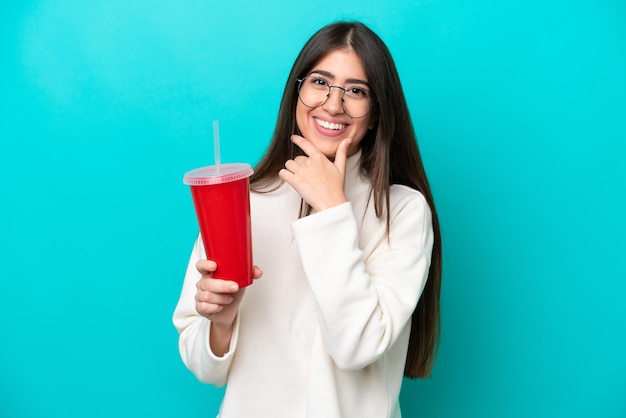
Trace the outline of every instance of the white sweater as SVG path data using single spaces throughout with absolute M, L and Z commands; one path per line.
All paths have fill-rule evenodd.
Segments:
M 367 418 L 400 417 L 399 396 L 409 336 L 411 315 L 425 284 L 430 263 L 433 240 L 431 213 L 425 200 L 419 192 L 404 186 L 391 186 L 391 222 L 389 240 L 386 234 L 385 218 L 377 219 L 369 195 L 370 185 L 359 173 L 360 152 L 347 160 L 345 188 L 347 203 L 298 219 L 301 197 L 286 183 L 273 193 L 251 193 L 251 206 L 254 261 L 265 273 L 247 288 L 236 321 L 229 352 L 220 358 L 212 353 L 209 346 L 209 321 L 195 312 L 195 284 L 200 277 L 194 263 L 205 256 L 201 240 L 197 240 L 188 267 L 179 301 L 172 320 L 180 334 L 179 347 L 183 362 L 200 381 L 220 386 L 227 385 L 219 416 L 223 418 L 335 418 L 344 417 Z

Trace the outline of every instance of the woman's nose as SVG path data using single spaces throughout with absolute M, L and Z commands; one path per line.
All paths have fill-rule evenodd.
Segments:
M 323 108 L 331 114 L 343 112 L 343 97 L 344 91 L 339 87 L 334 87 L 334 86 L 330 88 L 329 96 L 324 104 Z

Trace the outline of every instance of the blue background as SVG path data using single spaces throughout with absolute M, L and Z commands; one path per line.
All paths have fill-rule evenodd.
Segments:
M 626 133 L 626 3 L 620 0 L 406 1 L 283 1 L 118 0 L 96 1 L 58 0 L 8 2 L 0 2 L 0 199 L 0 276 L 0 417 L 214 417 L 222 391 L 199 383 L 181 364 L 171 318 L 197 227 L 189 193 L 181 181 L 184 171 L 212 163 L 212 119 L 220 120 L 223 162 L 257 162 L 270 139 L 287 73 L 301 46 L 316 29 L 336 19 L 359 19 L 370 25 L 388 43 L 399 69 L 438 206 L 444 237 L 443 332 L 439 358 L 431 379 L 405 382 L 401 400 L 406 417 L 626 417 L 626 289 L 624 208 Z

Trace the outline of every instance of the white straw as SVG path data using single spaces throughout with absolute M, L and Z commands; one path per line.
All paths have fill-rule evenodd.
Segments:
M 217 173 L 219 174 L 220 170 L 220 142 L 219 127 L 219 123 L 217 120 L 213 121 L 213 130 L 214 152 L 214 160 L 216 168 Z

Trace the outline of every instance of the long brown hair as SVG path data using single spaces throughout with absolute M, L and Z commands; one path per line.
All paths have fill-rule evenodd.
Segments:
M 307 42 L 295 61 L 286 84 L 273 137 L 266 153 L 255 168 L 255 172 L 251 179 L 253 189 L 261 189 L 276 183 L 279 171 L 286 161 L 303 153 L 290 140 L 291 135 L 300 133 L 296 123 L 295 110 L 297 103 L 297 79 L 307 75 L 320 60 L 332 51 L 340 49 L 351 49 L 361 58 L 374 98 L 373 119 L 376 125 L 365 136 L 360 143 L 362 152 L 361 169 L 370 179 L 376 215 L 380 218 L 386 216 L 387 226 L 389 230 L 389 189 L 391 184 L 401 184 L 420 191 L 426 199 L 431 209 L 434 234 L 434 243 L 427 283 L 412 316 L 410 337 L 404 375 L 411 378 L 428 377 L 432 371 L 439 343 L 440 327 L 440 298 L 442 267 L 441 235 L 433 198 L 420 155 L 414 130 L 398 74 L 389 50 L 384 43 L 372 30 L 359 22 L 337 22 L 322 28 Z

